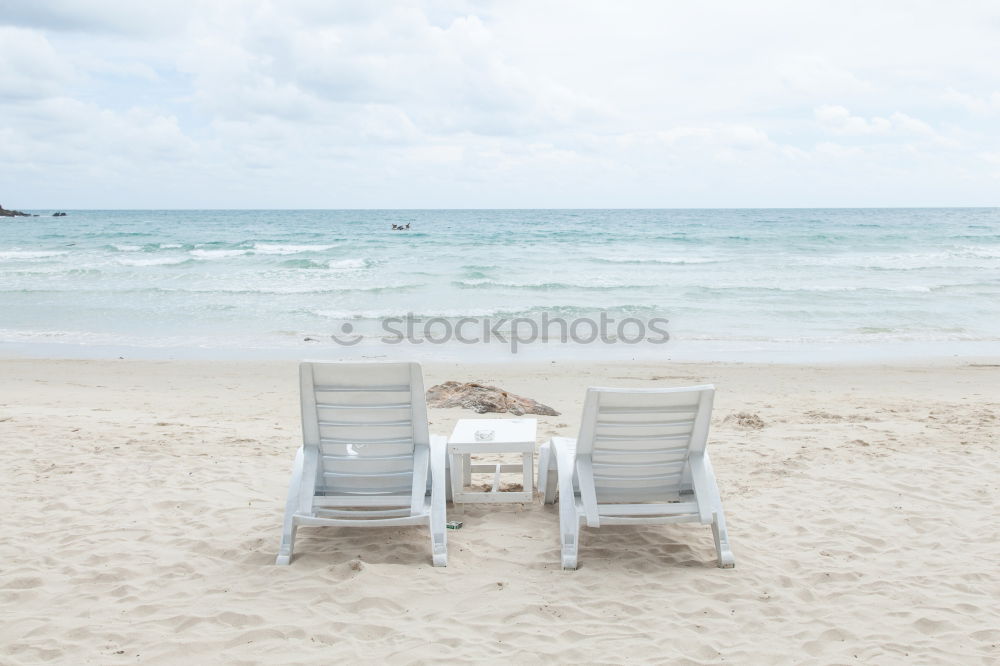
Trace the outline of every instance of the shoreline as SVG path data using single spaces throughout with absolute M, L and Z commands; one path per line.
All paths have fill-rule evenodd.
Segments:
M 396 357 L 332 358 L 306 354 L 296 356 L 259 358 L 249 357 L 230 358 L 221 356 L 189 357 L 99 357 L 7 355 L 0 352 L 0 366 L 18 364 L 37 365 L 64 364 L 108 366 L 135 364 L 162 367 L 195 367 L 206 364 L 224 367 L 228 365 L 239 368 L 257 365 L 265 367 L 297 367 L 299 362 L 308 361 L 333 362 L 367 362 L 416 361 L 425 368 L 484 369 L 502 369 L 508 374 L 521 370 L 541 370 L 556 365 L 572 369 L 596 368 L 607 371 L 616 368 L 627 368 L 636 371 L 676 368 L 750 368 L 808 369 L 836 371 L 883 368 L 922 370 L 969 368 L 1000 368 L 1000 355 L 939 356 L 891 358 L 877 360 L 859 359 L 846 359 L 806 363 L 790 360 L 779 361 L 710 359 L 605 359 L 583 360 L 577 358 L 539 359 L 513 358 L 503 361 L 488 359 L 414 358 L 403 355 Z
M 473 363 L 542 363 L 550 361 L 577 361 L 584 358 L 593 363 L 759 363 L 783 365 L 815 364 L 828 365 L 916 364 L 952 359 L 971 360 L 1000 358 L 1000 341 L 960 341 L 885 342 L 866 344 L 846 342 L 788 344 L 784 342 L 708 341 L 685 341 L 661 346 L 612 344 L 604 345 L 541 344 L 523 347 L 515 354 L 503 345 L 362 345 L 355 347 L 338 346 L 321 341 L 286 346 L 238 347 L 181 345 L 167 346 L 146 346 L 111 344 L 84 344 L 68 342 L 18 342 L 0 341 L 0 359 L 37 359 L 116 360 L 120 358 L 156 361 L 176 360 L 289 361 L 300 359 L 329 360 L 415 360 L 424 363 L 455 362 Z

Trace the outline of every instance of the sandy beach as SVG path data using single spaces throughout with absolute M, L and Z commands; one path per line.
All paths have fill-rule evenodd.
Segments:
M 291 567 L 273 566 L 291 461 L 300 436 L 294 362 L 0 361 L 0 506 L 4 537 L 0 550 L 0 662 L 7 664 L 420 663 L 443 659 L 455 663 L 996 663 L 1000 658 L 1000 504 L 997 500 L 1000 475 L 1000 364 L 957 360 L 893 365 L 583 364 L 424 365 L 427 385 L 450 379 L 486 381 L 552 405 L 563 414 L 539 419 L 539 437 L 576 434 L 584 387 L 716 384 L 718 391 L 711 446 L 738 566 L 732 570 L 716 569 L 710 529 L 697 525 L 583 528 L 579 571 L 560 570 L 556 509 L 544 505 L 449 506 L 449 518 L 464 521 L 464 528 L 449 533 L 449 567 L 432 569 L 425 528 L 302 528 Z M 444 434 L 468 411 L 431 409 L 432 432 Z M 749 427 L 734 414 L 757 414 L 764 427 Z

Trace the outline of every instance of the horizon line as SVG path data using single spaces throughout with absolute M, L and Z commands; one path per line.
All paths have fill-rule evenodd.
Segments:
M 302 208 L 288 207 L 213 207 L 169 208 L 147 207 L 112 208 L 68 208 L 55 207 L 49 208 L 3 209 L 8 211 L 15 210 L 20 212 L 41 211 L 78 211 L 82 212 L 105 211 L 292 211 L 567 211 L 595 211 L 618 210 L 623 211 L 646 210 L 674 211 L 691 210 L 916 210 L 939 209 L 993 209 L 1000 208 L 1000 204 L 995 205 L 947 205 L 901 206 L 689 206 L 667 207 L 510 207 L 359 207 L 333 208 L 311 207 Z

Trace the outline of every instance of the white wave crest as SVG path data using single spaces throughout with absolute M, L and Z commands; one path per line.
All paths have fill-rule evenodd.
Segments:
M 364 268 L 369 265 L 368 261 L 364 259 L 345 259 L 341 260 L 331 260 L 327 263 L 327 267 L 331 269 L 355 269 Z
M 185 257 L 161 257 L 155 258 L 130 259 L 124 258 L 116 260 L 120 265 L 136 267 L 171 265 L 181 264 L 190 260 Z
M 649 264 L 672 265 L 691 265 L 700 264 L 719 263 L 720 259 L 704 257 L 639 257 L 617 256 L 594 256 L 593 259 L 600 262 L 616 264 Z
M 375 320 L 396 317 L 404 317 L 408 314 L 399 310 L 387 309 L 383 310 L 308 310 L 310 314 L 320 317 L 337 320 Z M 420 326 L 424 324 L 427 319 L 435 318 L 456 319 L 464 317 L 488 317 L 503 314 L 504 310 L 498 307 L 494 308 L 473 308 L 458 310 L 444 308 L 440 309 L 429 309 L 425 312 L 413 313 L 417 317 L 421 319 Z
M 791 260 L 797 264 L 850 268 L 893 270 L 907 270 L 961 268 L 992 267 L 996 262 L 982 261 L 1000 257 L 1000 252 L 995 252 L 987 248 L 970 248 L 960 251 L 946 251 L 903 253 L 858 253 L 824 256 L 799 257 Z
M 293 245 L 279 244 L 255 243 L 253 247 L 253 251 L 258 254 L 273 255 L 287 255 L 308 252 L 322 252 L 337 247 L 337 244 L 319 245 Z
M 222 259 L 245 255 L 250 251 L 246 250 L 204 250 L 196 249 L 190 251 L 190 255 L 196 258 L 203 259 Z
M 70 253 L 66 251 L 34 251 L 13 250 L 0 252 L 0 260 L 14 260 L 51 258 L 66 255 Z

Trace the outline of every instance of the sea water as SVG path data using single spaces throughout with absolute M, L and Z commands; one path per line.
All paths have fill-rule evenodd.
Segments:
M 1000 209 L 740 209 L 730 210 L 234 210 L 67 211 L 67 217 L 0 218 L 0 351 L 102 355 L 124 349 L 142 352 L 302 355 L 483 353 L 482 345 L 384 344 L 379 331 L 388 317 L 509 320 L 520 318 L 667 319 L 670 341 L 664 345 L 570 344 L 572 357 L 664 355 L 697 358 L 837 354 L 866 349 L 878 356 L 900 349 L 979 354 L 1000 351 Z M 331 340 L 347 322 L 364 340 L 350 349 Z M 535 344 L 525 353 L 556 353 L 555 346 Z M 492 354 L 511 354 L 503 344 L 487 346 Z M 407 231 L 392 231 L 393 225 L 411 225 Z

